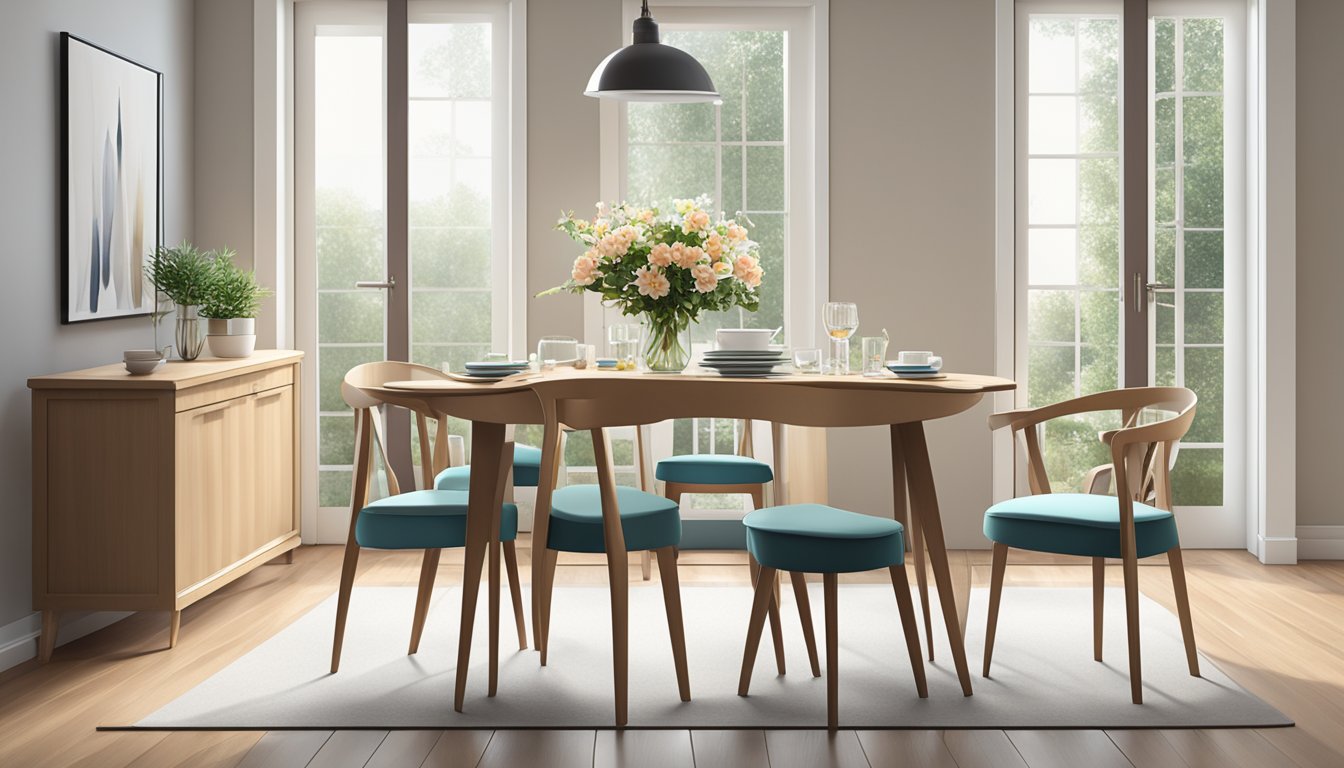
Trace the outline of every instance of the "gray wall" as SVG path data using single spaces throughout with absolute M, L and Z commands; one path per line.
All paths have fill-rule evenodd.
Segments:
M 1344 507 L 1339 498 L 1339 440 L 1344 431 L 1344 413 L 1339 404 L 1344 383 L 1344 354 L 1338 341 L 1344 325 L 1344 303 L 1339 294 L 1344 281 L 1344 192 L 1339 184 L 1344 177 L 1344 154 L 1340 147 L 1340 126 L 1344 124 L 1344 101 L 1340 97 L 1340 84 L 1344 79 L 1344 61 L 1337 34 L 1344 26 L 1344 4 L 1336 0 L 1298 0 L 1297 5 L 1297 334 L 1297 521 L 1299 525 L 1344 525 Z
M 196 91 L 204 96 L 194 103 L 196 188 L 195 197 L 194 242 L 204 249 L 231 247 L 238 252 L 238 264 L 250 266 L 253 262 L 254 239 L 253 194 L 253 3 L 240 0 L 196 0 L 195 5 L 194 46 Z
M 0 4 L 0 115 L 0 222 L 5 244 L 0 249 L 6 300 L 0 303 L 0 327 L 6 328 L 0 348 L 4 362 L 0 367 L 0 485 L 6 502 L 0 506 L 0 628 L 31 613 L 31 501 L 30 400 L 26 377 L 118 361 L 122 349 L 149 347 L 153 339 L 149 319 L 140 318 L 61 326 L 58 286 L 60 269 L 59 148 L 59 32 L 65 30 L 164 72 L 164 231 L 169 243 L 190 236 L 193 212 L 192 98 L 192 4 L 187 0 L 51 0 L 47 2 L 4 0 Z

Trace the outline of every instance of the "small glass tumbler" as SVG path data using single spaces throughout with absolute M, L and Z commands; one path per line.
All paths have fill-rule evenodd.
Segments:
M 822 354 L 820 349 L 816 348 L 810 348 L 806 349 L 798 349 L 793 351 L 793 361 L 796 371 L 801 374 L 818 374 L 821 370 L 821 366 Z
M 886 374 L 885 357 L 888 341 L 885 337 L 861 337 L 862 363 L 862 372 L 864 376 L 880 376 Z
M 636 370 L 641 338 L 641 326 L 637 324 L 616 324 L 609 327 L 608 332 L 608 354 L 616 360 L 616 366 L 618 370 Z

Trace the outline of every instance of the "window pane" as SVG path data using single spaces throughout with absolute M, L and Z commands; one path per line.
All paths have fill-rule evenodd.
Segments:
M 1184 315 L 1185 323 L 1184 330 L 1185 342 L 1193 344 L 1220 344 L 1223 340 L 1223 294 L 1219 292 L 1186 292 L 1184 296 L 1185 306 Z
M 1074 375 L 1075 353 L 1073 346 L 1032 346 L 1028 352 L 1029 407 L 1037 407 L 1059 402 L 1076 397 L 1076 392 Z
M 641 203 L 662 202 L 665 206 L 671 198 L 690 198 L 714 192 L 715 166 L 715 149 L 708 146 L 631 145 L 628 151 L 627 199 Z
M 1030 159 L 1028 163 L 1028 223 L 1034 225 L 1049 225 L 1053 224 L 1074 225 L 1077 220 L 1077 161 L 1068 159 Z
M 1028 71 L 1030 93 L 1072 93 L 1076 91 L 1076 77 L 1075 22 L 1071 19 L 1060 19 L 1033 15 L 1030 20 L 1029 39 L 1030 57 Z
M 1223 64 L 1224 26 L 1223 19 L 1185 19 L 1182 25 L 1184 56 L 1183 61 L 1184 73 L 1184 89 L 1188 91 L 1221 92 L 1223 88 Z
M 319 346 L 319 400 L 318 407 L 320 411 L 346 411 L 347 407 L 340 392 L 340 384 L 349 370 L 355 366 L 363 363 L 384 360 L 385 357 L 382 344 L 377 345 Z
M 1074 285 L 1077 281 L 1077 231 L 1073 229 L 1028 229 L 1028 280 L 1031 285 Z
M 1075 291 L 1041 290 L 1030 290 L 1028 294 L 1028 318 L 1029 338 L 1033 341 L 1072 342 L 1076 340 Z
M 1086 286 L 1118 288 L 1120 277 L 1119 262 L 1119 228 L 1114 226 L 1101 227 L 1082 227 L 1079 231 L 1080 263 L 1079 272 L 1079 283 Z
M 1175 365 L 1175 348 L 1171 346 L 1159 346 L 1155 348 L 1153 381 L 1155 386 L 1176 386 Z
M 1195 419 L 1185 439 L 1189 442 L 1223 442 L 1223 398 L 1224 354 L 1222 348 L 1188 348 L 1184 351 L 1185 359 L 1184 370 L 1185 376 L 1184 385 L 1194 391 L 1199 398 Z
M 451 291 L 413 290 L 413 321 L 411 338 L 415 342 L 474 342 L 480 344 L 489 344 L 491 340 L 490 316 L 491 294 L 490 290 L 478 291 Z
M 1119 67 L 1120 21 L 1115 18 L 1085 18 L 1078 21 L 1079 52 L 1078 89 L 1080 93 L 1099 94 L 1114 97 L 1118 90 L 1119 78 Z
M 1160 93 L 1167 93 L 1175 90 L 1175 49 L 1176 21 L 1172 19 L 1166 18 L 1154 20 L 1154 50 L 1155 92 Z
M 746 78 L 746 117 L 745 134 L 748 141 L 782 141 L 784 137 L 784 49 L 785 33 L 781 31 L 738 32 L 733 38 L 742 47 Z
M 1157 227 L 1154 232 L 1154 282 L 1170 285 L 1175 285 L 1176 263 L 1176 230 L 1171 227 Z
M 633 144 L 638 143 L 676 141 L 714 141 L 715 107 L 710 103 L 687 104 L 666 104 L 631 102 L 627 105 L 628 125 L 628 141 Z
M 1119 148 L 1119 127 L 1117 99 L 1114 91 L 1092 94 L 1080 97 L 1079 149 L 1083 152 L 1097 153 L 1104 152 L 1117 152 Z
M 1184 271 L 1186 288 L 1222 288 L 1224 277 L 1224 254 L 1223 233 L 1219 231 L 1187 231 L 1184 235 Z
M 380 344 L 384 341 L 384 294 L 380 291 L 367 291 L 354 290 L 342 292 L 319 292 L 318 297 L 318 343 L 342 343 L 357 342 Z
M 1223 100 L 1221 96 L 1185 97 L 1182 119 L 1184 142 L 1184 210 L 1186 227 L 1221 227 L 1223 223 Z
M 743 163 L 744 149 L 743 145 L 723 145 L 722 150 L 722 200 L 716 202 L 727 216 L 733 216 L 739 211 L 745 210 L 743 198 L 743 182 L 745 174 Z
M 747 146 L 746 151 L 747 162 L 746 211 L 781 211 L 785 209 L 785 154 L 783 146 Z M 730 171 L 725 166 L 725 175 Z
M 1033 154 L 1073 154 L 1078 149 L 1077 122 L 1078 99 L 1073 96 L 1029 96 L 1028 116 L 1029 128 L 1028 151 Z
M 1082 224 L 1119 226 L 1119 161 L 1115 158 L 1095 158 L 1079 160 L 1079 192 L 1080 202 L 1079 219 Z
M 1154 118 L 1155 122 L 1154 133 L 1154 160 L 1157 166 L 1163 168 L 1170 168 L 1175 164 L 1176 108 L 1177 102 L 1175 97 L 1159 97 L 1154 104 Z
M 409 24 L 408 41 L 409 65 L 409 92 L 412 97 L 433 97 L 489 99 L 491 95 L 491 25 L 486 23 L 419 24 Z
M 325 415 L 319 417 L 319 427 L 320 441 L 318 463 L 322 465 L 343 465 L 350 464 L 354 453 L 354 417 L 350 414 L 343 415 Z
M 413 286 L 425 288 L 475 287 L 489 288 L 491 276 L 491 253 L 490 230 L 482 227 L 414 226 L 410 230 L 411 273 Z
M 1223 504 L 1223 449 L 1189 448 L 1180 448 L 1172 474 L 1173 504 L 1180 506 L 1217 506 Z

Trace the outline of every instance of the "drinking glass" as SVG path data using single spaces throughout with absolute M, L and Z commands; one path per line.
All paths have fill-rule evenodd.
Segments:
M 572 337 L 562 336 L 546 336 L 539 339 L 537 356 L 544 369 L 547 364 L 571 363 L 578 357 L 577 340 Z
M 885 362 L 885 355 L 888 344 L 888 339 L 880 336 L 874 337 L 861 337 L 862 363 L 862 372 L 864 376 L 881 376 L 886 373 Z
M 846 375 L 850 372 L 849 361 L 849 339 L 858 328 L 859 322 L 857 305 L 849 302 L 829 302 L 823 305 L 822 316 L 823 324 L 832 341 L 832 372 L 838 375 Z
M 801 374 L 815 374 L 820 372 L 821 367 L 822 353 L 820 349 L 816 348 L 802 349 L 794 350 L 793 355 L 793 360 L 796 371 Z
M 641 336 L 641 328 L 639 324 L 613 324 L 608 330 L 608 354 L 615 359 L 618 370 L 632 370 L 636 368 Z

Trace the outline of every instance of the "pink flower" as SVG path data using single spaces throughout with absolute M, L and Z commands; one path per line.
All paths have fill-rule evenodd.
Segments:
M 665 275 L 655 267 L 639 267 L 636 271 L 636 278 L 634 282 L 640 294 L 655 299 L 664 298 L 670 291 L 670 283 Z
M 602 274 L 598 268 L 598 261 L 587 254 L 578 257 L 574 262 L 571 274 L 572 279 L 576 284 L 584 286 L 591 285 Z
M 682 231 L 687 234 L 701 231 L 709 227 L 711 220 L 709 214 L 702 210 L 694 209 L 685 214 L 682 225 Z
M 716 232 L 711 232 L 704 241 L 704 250 L 711 258 L 717 258 L 723 254 L 723 238 Z
M 630 225 L 623 225 L 616 230 L 613 234 L 628 247 L 637 239 L 638 234 L 638 230 L 634 227 Z
M 708 264 L 698 264 L 691 268 L 692 275 L 695 280 L 695 286 L 697 291 L 703 293 L 713 292 L 717 288 L 718 277 L 713 267 Z
M 698 246 L 686 246 L 680 243 L 677 243 L 672 246 L 671 255 L 673 262 L 678 266 L 684 269 L 690 269 L 706 257 L 703 249 Z
M 745 279 L 745 276 L 749 273 L 752 268 L 757 266 L 758 260 L 750 255 L 744 254 L 739 256 L 734 260 L 733 269 L 734 276 L 740 279 Z
M 733 241 L 741 241 L 746 239 L 747 235 L 746 229 L 734 223 L 730 222 L 727 226 L 727 237 Z
M 720 260 L 713 263 L 713 268 L 717 275 L 729 275 L 733 270 L 732 264 L 728 261 L 724 260 Z
M 664 243 L 660 243 L 653 246 L 649 254 L 648 259 L 649 263 L 659 267 L 668 267 L 672 262 L 672 248 L 668 245 Z
M 596 248 L 601 255 L 618 260 L 627 253 L 631 244 L 617 234 L 613 233 L 602 237 L 596 244 Z
M 763 276 L 763 270 L 758 264 L 750 269 L 748 273 L 743 279 L 743 282 L 754 289 L 760 286 Z

